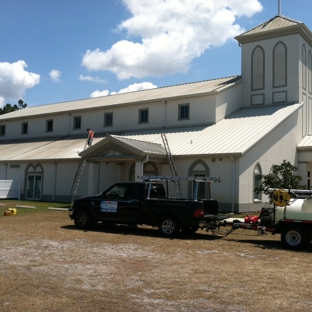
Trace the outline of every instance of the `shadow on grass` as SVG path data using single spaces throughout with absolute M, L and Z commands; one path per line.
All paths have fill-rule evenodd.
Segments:
M 203 240 L 217 240 L 221 238 L 208 233 L 204 230 L 199 230 L 195 233 L 189 234 L 183 233 L 179 233 L 177 236 L 168 238 L 161 235 L 157 228 L 148 227 L 140 226 L 114 225 L 108 224 L 101 224 L 99 223 L 90 228 L 84 230 L 78 229 L 73 225 L 69 225 L 63 226 L 61 228 L 69 230 L 81 231 L 88 232 L 100 232 L 112 234 L 123 235 L 130 235 L 146 237 L 154 237 L 168 239 L 173 239 L 178 240 L 176 239 Z
M 136 227 L 136 226 L 119 225 L 103 224 L 99 223 L 90 228 L 85 230 L 77 229 L 74 225 L 70 225 L 62 226 L 61 228 L 69 230 L 89 232 L 99 232 L 111 234 L 122 235 L 128 235 L 146 237 L 151 237 L 167 239 L 174 240 L 183 240 L 187 239 L 196 241 L 219 240 L 222 238 L 214 235 L 210 232 L 207 233 L 205 230 L 199 230 L 195 233 L 191 234 L 180 233 L 177 236 L 170 238 L 163 237 L 159 232 L 157 228 L 148 227 L 140 226 Z M 312 253 L 312 243 L 306 244 L 303 249 L 298 250 L 294 250 L 288 249 L 283 245 L 281 241 L 268 239 L 267 240 L 261 239 L 255 239 L 248 235 L 248 239 L 235 238 L 231 238 L 229 233 L 226 240 L 230 242 L 236 243 L 240 243 L 252 245 L 256 248 L 268 250 L 283 250 L 295 252 L 306 253 Z
M 312 245 L 311 243 L 307 244 L 301 249 L 297 250 L 293 250 L 288 248 L 283 245 L 281 241 L 271 240 L 266 240 L 260 239 L 262 240 L 252 239 L 227 239 L 227 241 L 240 243 L 244 243 L 254 245 L 255 248 L 264 249 L 265 249 L 285 250 L 289 251 L 305 253 L 312 253 Z

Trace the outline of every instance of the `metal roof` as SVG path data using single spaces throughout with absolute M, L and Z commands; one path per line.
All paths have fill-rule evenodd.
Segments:
M 164 129 L 169 143 L 171 153 L 176 156 L 189 155 L 242 155 L 258 142 L 272 131 L 292 114 L 303 105 L 299 103 L 290 105 L 280 105 L 245 108 L 241 109 L 229 117 L 213 125 L 208 126 L 194 127 L 186 129 Z M 162 144 L 161 133 L 157 130 L 143 133 L 135 132 L 130 132 L 126 134 L 134 139 L 143 140 Z
M 54 114 L 89 109 L 98 109 L 99 107 L 125 105 L 136 103 L 140 103 L 152 101 L 158 101 L 167 100 L 171 98 L 194 96 L 216 92 L 220 90 L 226 86 L 230 86 L 240 80 L 241 76 L 233 76 L 229 77 L 203 81 L 159 88 L 133 92 L 128 93 L 124 93 L 106 96 L 53 104 L 49 104 L 38 106 L 33 106 L 6 114 L 0 116 L 0 121 L 5 120 L 37 116 L 41 116 L 47 114 Z
M 199 155 L 208 155 L 212 156 L 223 155 L 236 155 L 241 156 L 266 136 L 301 107 L 302 103 L 287 105 L 278 105 L 243 108 L 221 121 L 212 125 L 183 128 L 160 129 L 156 130 L 127 132 L 122 136 L 112 135 L 94 138 L 93 146 L 84 151 L 85 139 L 79 139 L 71 137 L 47 140 L 26 142 L 6 143 L 0 144 L 0 161 L 45 160 L 72 159 L 80 159 L 79 153 L 86 158 L 96 156 L 98 152 L 103 150 L 108 143 L 125 148 L 137 155 L 143 155 L 152 154 L 162 158 L 165 153 L 162 142 L 161 133 L 165 131 L 172 155 L 176 156 Z
M 141 156 L 149 155 L 158 156 L 162 157 L 166 155 L 165 149 L 161 144 L 145 141 L 140 140 L 127 137 L 114 135 L 109 135 L 103 140 L 102 140 L 87 150 L 81 152 L 79 155 L 83 157 L 87 156 L 88 157 L 102 157 L 108 154 L 111 156 L 112 146 L 119 147 L 125 151 L 130 155 Z M 113 148 L 114 152 L 115 152 L 116 148 Z
M 20 161 L 27 160 L 25 161 L 44 160 L 72 159 L 80 159 L 79 152 L 83 151 L 86 143 L 86 139 L 74 139 L 69 137 L 67 138 L 58 138 L 42 140 L 37 140 L 21 142 L 19 141 L 0 144 L 0 161 L 4 162 L 9 161 Z M 93 143 L 94 144 L 103 139 L 103 138 L 94 138 Z
M 134 148 L 139 151 L 143 152 L 145 154 L 151 154 L 149 153 L 156 154 L 165 155 L 166 153 L 164 148 L 160 143 L 148 142 L 139 140 L 135 140 L 131 138 L 127 137 L 119 136 L 112 135 L 116 140 Z
M 265 39 L 284 36 L 285 35 L 295 34 L 299 34 L 306 40 L 312 44 L 312 33 L 304 23 L 289 18 L 281 15 L 278 15 L 273 18 L 251 29 L 240 35 L 234 38 L 241 43 L 252 42 L 256 40 Z
M 303 24 L 302 22 L 296 21 L 287 17 L 281 15 L 277 15 L 269 20 L 238 36 L 238 37 L 253 34 L 274 30 L 283 28 L 296 25 Z
M 297 150 L 312 150 L 312 136 L 310 135 L 306 135 L 308 136 L 305 136 L 302 140 L 297 146 Z

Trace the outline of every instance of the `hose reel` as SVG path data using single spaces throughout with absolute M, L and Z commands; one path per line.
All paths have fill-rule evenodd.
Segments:
M 283 207 L 284 206 L 288 205 L 289 202 L 291 198 L 290 192 L 284 189 L 279 189 L 275 191 L 274 192 L 272 196 L 272 201 L 273 201 L 275 205 Z

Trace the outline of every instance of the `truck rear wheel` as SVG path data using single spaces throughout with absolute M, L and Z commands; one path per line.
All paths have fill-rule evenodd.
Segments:
M 307 236 L 305 230 L 297 226 L 291 226 L 284 229 L 281 234 L 281 240 L 283 244 L 287 247 L 291 249 L 299 249 L 303 247 L 307 242 Z
M 76 212 L 74 218 L 74 222 L 76 227 L 81 229 L 85 229 L 91 226 L 92 222 L 90 212 L 85 209 L 83 209 Z
M 172 237 L 176 235 L 180 232 L 180 226 L 178 221 L 175 217 L 171 216 L 167 216 L 160 219 L 158 228 L 161 234 L 166 237 Z

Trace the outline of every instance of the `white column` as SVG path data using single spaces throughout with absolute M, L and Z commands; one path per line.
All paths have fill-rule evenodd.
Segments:
M 142 161 L 136 161 L 135 164 L 135 181 L 139 181 L 139 178 L 137 178 L 143 175 L 142 169 L 141 162 Z
M 87 163 L 88 167 L 88 176 L 87 193 L 89 195 L 94 195 L 96 192 L 94 187 L 95 185 L 95 180 L 94 167 L 94 163 Z

